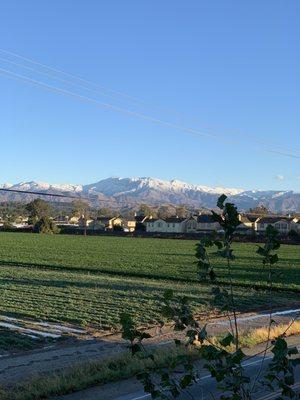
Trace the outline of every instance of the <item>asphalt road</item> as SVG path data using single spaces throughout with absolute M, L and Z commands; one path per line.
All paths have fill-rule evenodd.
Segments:
M 80 392 L 64 396 L 56 397 L 52 400 L 138 400 L 150 400 L 151 398 L 150 394 L 145 393 L 140 383 L 135 379 L 130 379 L 98 387 L 94 387 Z M 206 371 L 203 370 L 200 375 L 198 382 L 191 387 L 188 394 L 182 394 L 177 400 L 198 400 L 213 399 L 212 393 L 217 400 L 219 397 L 221 392 L 217 392 L 215 382 Z M 257 356 L 248 359 L 244 364 L 245 367 L 249 376 L 253 378 L 256 376 L 262 361 L 262 356 Z M 277 397 L 278 393 L 274 393 L 271 395 L 261 388 L 258 389 L 255 395 L 255 399 L 270 400 Z M 289 346 L 297 346 L 300 351 L 300 335 L 288 338 Z M 296 383 L 295 387 L 296 391 L 300 393 L 300 366 L 295 371 L 296 379 Z M 272 356 L 269 352 L 264 361 L 264 368 L 266 367 L 272 357 Z M 252 350 L 256 353 L 264 348 L 263 345 L 257 347 Z
M 191 395 L 194 400 L 202 400 L 209 399 L 211 400 L 219 398 L 221 393 L 217 390 L 215 381 L 207 374 L 203 374 L 203 376 L 199 378 L 198 382 L 192 386 L 189 390 L 177 398 L 179 400 L 191 400 Z M 142 391 L 138 391 L 140 392 L 132 393 L 115 397 L 114 400 L 146 400 L 151 399 L 150 395 L 146 394 Z M 256 376 L 261 363 L 261 358 L 258 358 L 245 363 L 244 365 L 248 374 L 252 379 Z M 273 397 L 270 397 L 270 392 L 268 392 L 261 387 L 256 389 L 255 398 L 258 399 L 268 399 Z M 296 383 L 295 387 L 300 394 L 300 368 L 296 368 Z M 271 357 L 269 355 L 264 364 L 265 369 Z M 278 393 L 273 393 L 273 394 L 275 399 L 277 397 Z M 100 397 L 97 398 L 100 400 Z

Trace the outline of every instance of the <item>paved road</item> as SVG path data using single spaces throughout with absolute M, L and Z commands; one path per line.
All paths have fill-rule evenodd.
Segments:
M 80 340 L 70 345 L 56 346 L 45 349 L 12 356 L 7 356 L 0 358 L 0 384 L 13 384 L 32 377 L 42 373 L 48 373 L 89 361 L 100 360 L 110 355 L 114 355 L 118 352 L 125 350 L 125 345 L 119 335 L 109 337 L 96 340 Z M 263 313 L 239 316 L 239 323 L 243 328 L 263 326 L 267 323 L 268 315 Z M 223 319 L 217 319 L 209 324 L 208 329 L 211 333 L 219 333 L 228 330 L 228 321 Z M 150 340 L 155 345 L 173 342 L 174 332 L 165 332 Z M 278 322 L 285 323 L 298 313 L 300 309 L 278 312 L 274 317 Z
M 133 400 L 150 400 L 151 398 L 149 394 L 145 394 L 141 385 L 136 379 L 131 379 L 92 388 L 76 393 L 64 396 L 55 397 L 51 400 Z M 190 392 L 193 396 L 194 400 L 199 400 L 212 399 L 211 394 L 212 393 L 216 394 L 216 388 L 214 380 L 204 370 L 197 383 L 190 390 Z M 255 377 L 262 360 L 260 355 L 259 357 L 254 357 L 245 362 L 244 365 L 249 375 L 250 376 Z M 289 346 L 300 346 L 300 335 L 288 338 Z M 296 369 L 296 390 L 300 392 L 300 367 Z M 268 399 L 267 394 L 260 390 L 257 393 L 257 399 Z M 191 396 L 182 394 L 177 400 L 191 400 Z M 271 354 L 267 354 L 264 364 L 266 367 L 271 358 Z M 264 349 L 264 346 L 258 346 L 252 350 L 255 353 Z

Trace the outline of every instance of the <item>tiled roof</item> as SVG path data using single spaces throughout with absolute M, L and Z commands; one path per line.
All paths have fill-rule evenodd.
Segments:
M 264 217 L 260 218 L 258 222 L 260 223 L 267 224 L 267 223 L 271 224 L 284 220 L 288 222 L 292 221 L 292 218 L 284 216 L 271 216 L 269 217 Z
M 168 223 L 180 223 L 186 220 L 186 218 L 172 217 L 168 217 L 170 218 L 166 218 L 165 221 Z

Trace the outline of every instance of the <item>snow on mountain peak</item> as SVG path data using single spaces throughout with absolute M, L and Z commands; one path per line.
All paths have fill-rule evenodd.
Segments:
M 37 191 L 46 191 L 50 190 L 57 191 L 78 192 L 82 192 L 82 185 L 62 184 L 51 184 L 43 182 L 40 182 L 31 181 L 27 182 L 21 182 L 17 184 L 11 185 L 9 186 L 12 188 L 16 190 Z

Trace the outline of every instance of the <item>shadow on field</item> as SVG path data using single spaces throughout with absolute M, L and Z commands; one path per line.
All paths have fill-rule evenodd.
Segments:
M 261 258 L 259 258 L 254 252 L 254 255 L 252 256 L 246 256 L 238 254 L 236 257 L 236 261 L 243 260 L 255 261 L 257 263 L 258 261 L 261 266 Z M 281 258 L 279 253 L 279 259 L 280 261 L 285 263 L 288 262 L 296 263 L 300 263 L 300 249 L 299 252 L 299 258 L 293 257 L 295 258 L 290 257 L 286 257 L 286 255 L 285 254 L 283 259 L 283 257 Z M 255 256 L 255 260 L 254 258 Z
M 126 281 L 123 283 L 117 283 L 116 281 L 94 282 L 71 281 L 65 280 L 51 280 L 47 281 L 41 278 L 40 280 L 34 277 L 32 278 L 16 279 L 18 278 L 9 279 L 0 277 L 0 284 L 12 284 L 15 286 L 28 286 L 32 287 L 55 288 L 64 288 L 71 287 L 91 289 L 112 289 L 119 292 L 125 292 L 123 293 L 118 293 L 118 297 L 124 297 L 128 298 L 128 292 L 136 291 L 140 291 L 144 293 L 148 293 L 161 291 L 165 290 L 161 286 L 153 285 L 148 280 L 144 285 L 138 282 L 130 282 Z M 53 292 L 49 294 L 53 297 Z M 134 294 L 130 294 L 131 298 Z M 136 295 L 140 297 L 140 294 Z
M 197 278 L 195 273 L 195 278 L 182 277 L 177 275 L 157 274 L 154 270 L 149 268 L 149 273 L 141 273 L 134 271 L 115 270 L 98 267 L 84 267 L 56 265 L 13 261 L 0 260 L 0 266 L 11 266 L 23 268 L 34 268 L 46 271 L 51 270 L 63 272 L 71 272 L 72 274 L 81 273 L 85 274 L 102 275 L 104 274 L 112 276 L 133 278 L 146 279 L 150 281 L 159 281 L 170 282 L 199 284 L 199 286 L 208 287 L 217 285 L 209 282 L 200 282 Z M 259 270 L 251 270 L 251 276 L 250 271 L 243 266 L 235 266 L 233 267 L 234 277 L 232 285 L 236 287 L 240 287 L 249 288 L 257 290 L 265 290 L 270 288 L 262 281 L 260 282 L 256 279 L 261 275 Z M 274 286 L 270 289 L 276 292 L 277 290 L 300 293 L 300 288 L 291 288 L 287 286 L 282 286 L 278 287 Z M 228 286 L 228 281 L 225 276 L 223 278 L 221 275 L 217 282 L 218 285 L 224 286 Z M 216 268 L 216 272 L 221 267 L 217 265 Z M 245 283 L 245 279 L 251 281 Z M 237 274 L 236 270 L 242 271 Z M 126 286 L 131 283 L 125 282 Z

